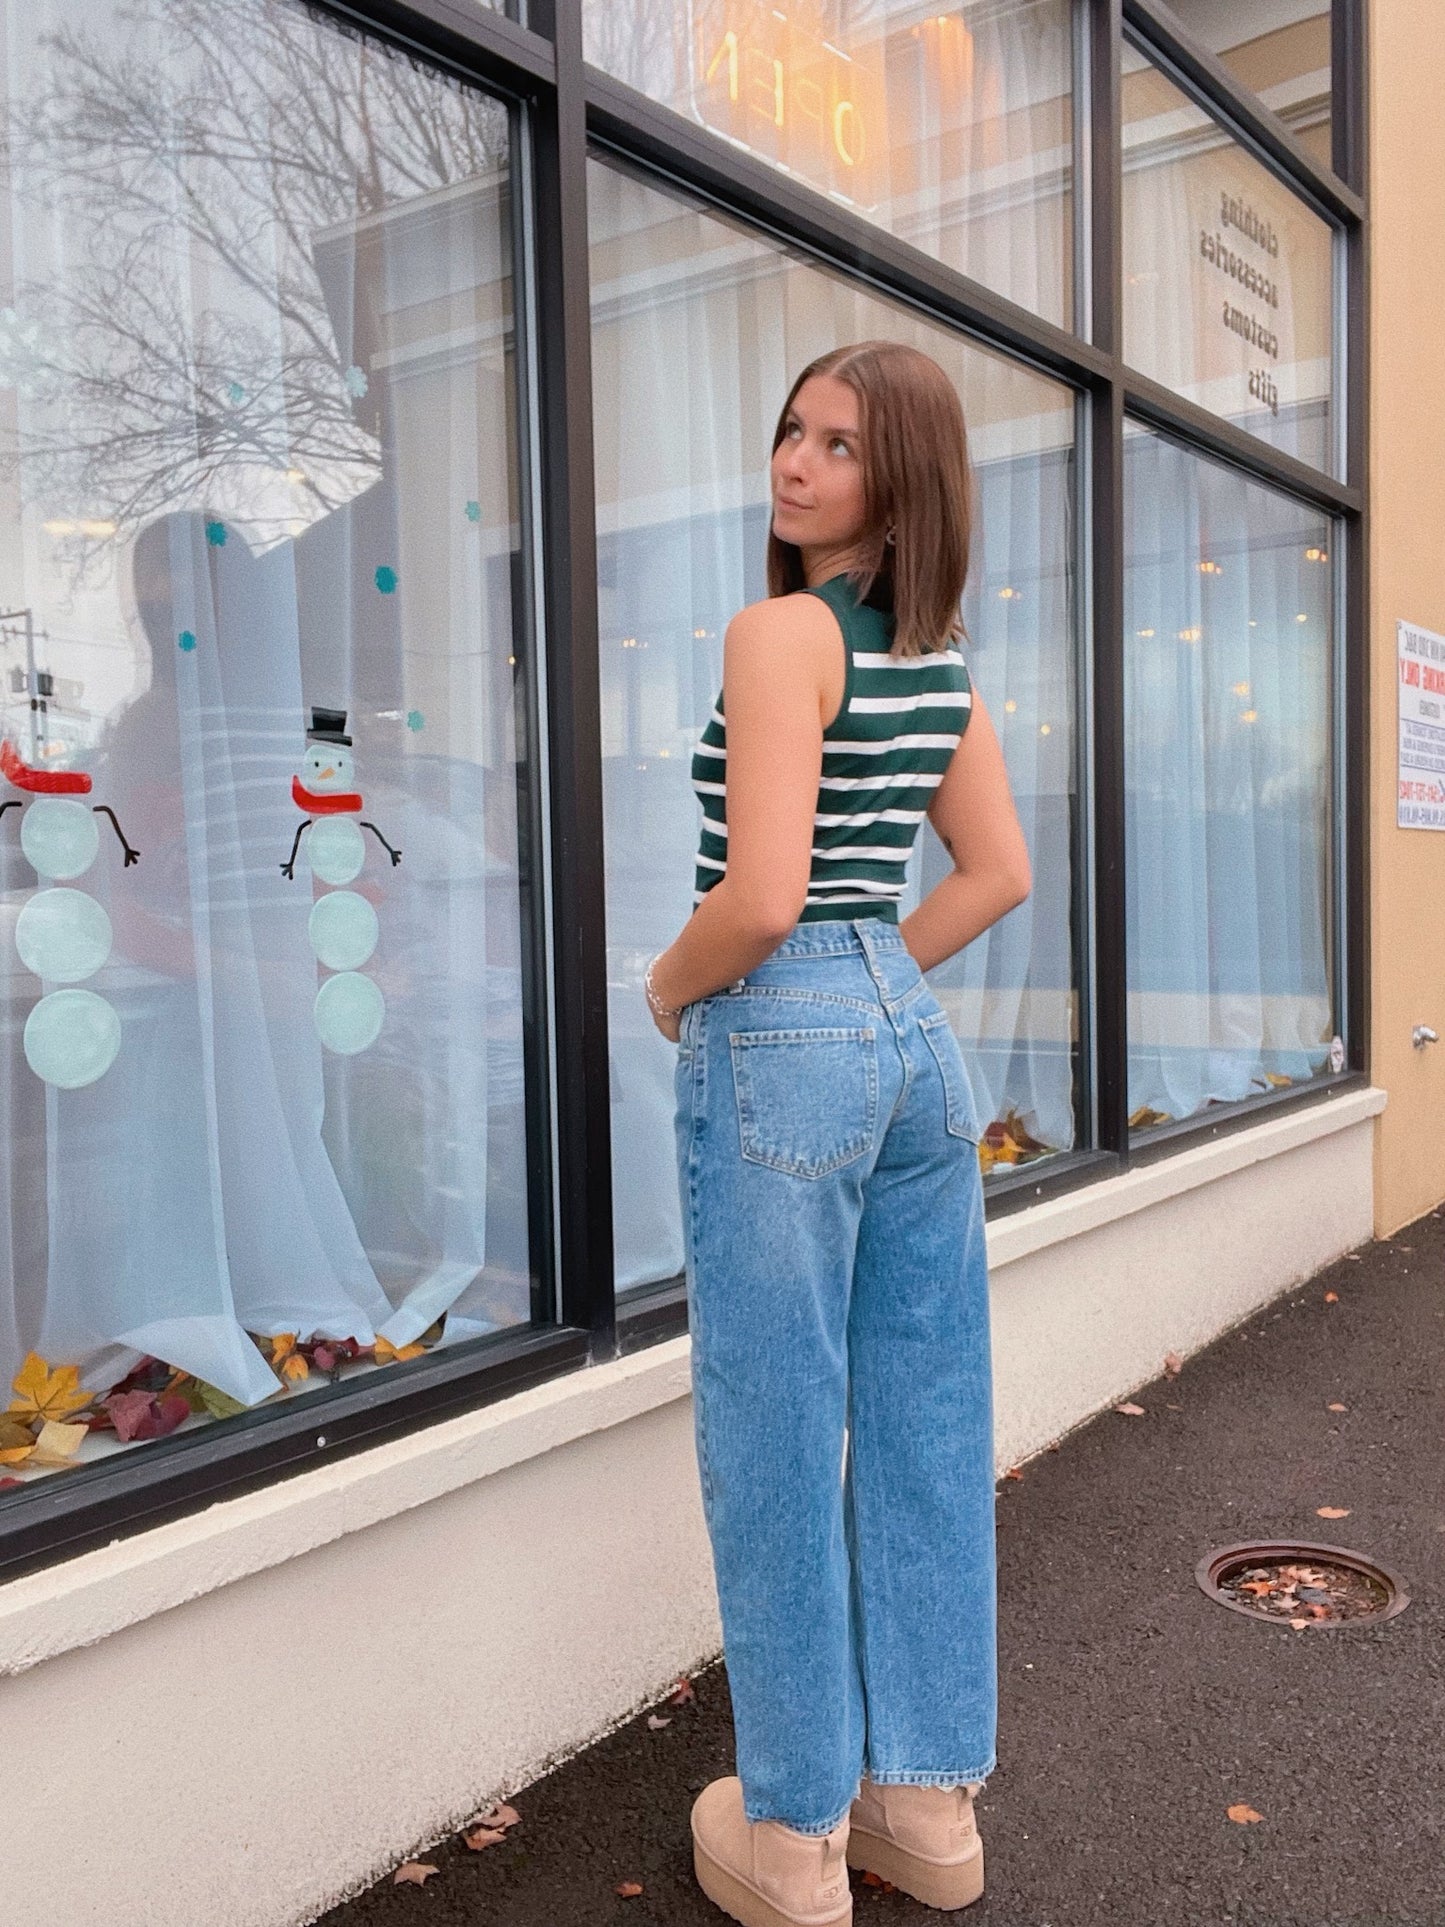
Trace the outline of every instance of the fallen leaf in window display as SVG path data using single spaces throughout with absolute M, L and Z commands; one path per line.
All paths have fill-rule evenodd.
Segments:
M 41 1426 L 30 1461 L 31 1465 L 66 1465 L 72 1460 L 80 1445 L 89 1434 L 89 1428 L 83 1423 L 70 1424 L 48 1419 Z
M 19 1419 L 8 1415 L 0 1417 L 0 1464 L 20 1464 L 30 1458 L 35 1446 L 35 1434 L 32 1426 Z
M 393 1884 L 411 1884 L 424 1885 L 427 1880 L 440 1871 L 435 1864 L 407 1861 L 397 1868 L 393 1876 Z
M 1130 1129 L 1150 1128 L 1158 1124 L 1172 1120 L 1172 1115 L 1155 1109 L 1147 1105 L 1140 1105 L 1128 1118 L 1127 1122 Z
M 415 1342 L 398 1348 L 385 1338 L 378 1336 L 375 1342 L 374 1356 L 378 1364 L 403 1361 L 420 1356 L 425 1352 L 426 1348 L 421 1342 Z
M 297 1348 L 297 1333 L 281 1333 L 273 1336 L 271 1343 L 270 1364 L 283 1378 L 290 1381 L 304 1380 L 309 1374 L 310 1367 L 306 1357 Z
M 0 1491 L 13 1487 L 21 1487 L 27 1482 L 12 1476 L 0 1477 Z
M 196 1389 L 201 1405 L 212 1418 L 221 1419 L 238 1415 L 249 1408 L 217 1387 L 205 1381 L 196 1381 Z
M 78 1368 L 70 1364 L 52 1369 L 40 1355 L 31 1350 L 13 1381 L 14 1396 L 9 1409 L 13 1413 L 34 1413 L 45 1419 L 63 1419 L 71 1413 L 91 1403 L 91 1394 L 80 1389 Z
M 137 1390 L 110 1394 L 101 1403 L 112 1419 L 117 1436 L 123 1443 L 167 1436 L 189 1417 L 192 1409 L 189 1399 L 178 1391 L 158 1396 L 151 1392 Z

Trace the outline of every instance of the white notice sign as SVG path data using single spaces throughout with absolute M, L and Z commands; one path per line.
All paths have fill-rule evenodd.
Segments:
M 1399 742 L 1397 826 L 1445 831 L 1445 637 L 1403 621 L 1397 621 Z

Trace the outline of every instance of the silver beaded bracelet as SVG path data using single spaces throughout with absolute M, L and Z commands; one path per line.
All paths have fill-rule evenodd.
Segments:
M 644 975 L 644 988 L 648 1003 L 655 1015 L 666 1017 L 679 1016 L 686 1005 L 671 1006 L 662 1001 L 656 992 L 653 983 L 653 967 L 658 958 L 654 957 L 647 965 Z

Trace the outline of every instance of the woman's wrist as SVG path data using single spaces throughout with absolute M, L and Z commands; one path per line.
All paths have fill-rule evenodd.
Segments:
M 685 1002 L 672 1002 L 658 985 L 655 968 L 665 953 L 659 953 L 647 965 L 644 975 L 644 991 L 650 1008 L 656 1017 L 669 1018 L 678 1016 L 685 1007 Z

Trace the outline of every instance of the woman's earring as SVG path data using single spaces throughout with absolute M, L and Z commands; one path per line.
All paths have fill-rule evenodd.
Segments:
M 885 542 L 890 546 L 895 546 L 895 527 L 891 524 L 887 530 L 885 536 Z

